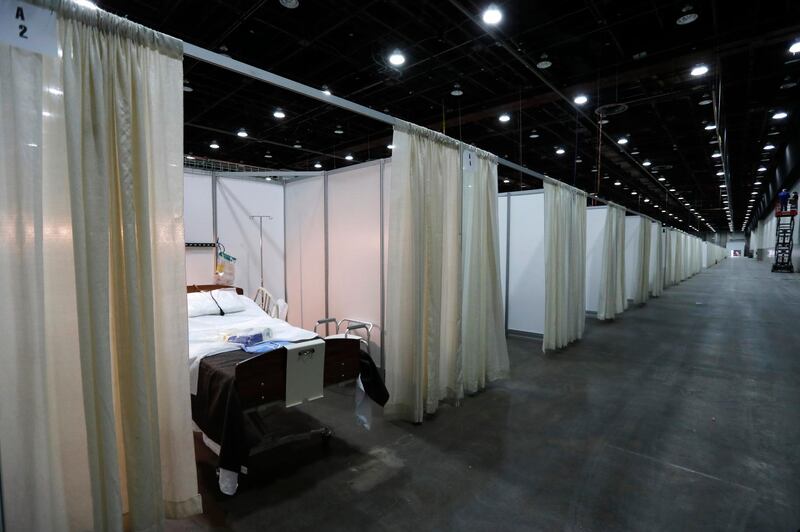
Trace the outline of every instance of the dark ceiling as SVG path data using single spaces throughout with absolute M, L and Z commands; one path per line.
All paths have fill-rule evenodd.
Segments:
M 647 1 L 563 0 L 555 3 L 526 0 L 494 1 L 503 11 L 503 22 L 489 30 L 479 18 L 488 3 L 463 0 L 300 0 L 297 9 L 284 8 L 279 0 L 146 0 L 99 0 L 100 7 L 189 42 L 317 88 L 327 87 L 336 95 L 434 129 L 686 229 L 708 230 L 701 217 L 718 231 L 727 230 L 724 191 L 729 191 L 735 229 L 741 229 L 761 164 L 770 168 L 773 153 L 761 149 L 769 140 L 780 149 L 786 124 L 794 119 L 800 74 L 800 54 L 794 59 L 787 49 L 800 35 L 800 1 Z M 185 62 L 185 149 L 186 153 L 278 169 L 310 170 L 317 161 L 329 169 L 389 155 L 389 126 L 188 58 Z M 501 191 L 541 187 L 540 182 L 501 167 Z M 627 110 L 607 119 L 600 136 L 597 106 L 623 102 Z M 390 67 L 386 58 L 393 49 L 401 49 L 408 59 L 401 68 Z M 689 71 L 699 63 L 710 67 L 706 76 L 692 77 Z M 590 100 L 577 111 L 571 99 L 584 93 Z M 679 16 L 698 14 L 691 24 L 676 24 Z M 790 113 L 784 121 L 771 119 L 776 109 Z M 723 138 L 724 158 L 711 158 Z M 552 65 L 544 70 L 536 66 L 545 54 Z M 240 127 L 249 131 L 246 140 L 235 136 Z M 272 117 L 278 107 L 287 114 L 283 120 Z M 717 176 L 722 159 L 728 176 Z M 508 122 L 497 121 L 502 112 L 511 115 Z M 209 149 L 211 140 L 219 141 L 220 150 Z M 450 95 L 457 83 L 464 95 Z M 624 147 L 615 142 L 623 136 L 630 140 Z M 718 122 L 716 131 L 703 127 Z

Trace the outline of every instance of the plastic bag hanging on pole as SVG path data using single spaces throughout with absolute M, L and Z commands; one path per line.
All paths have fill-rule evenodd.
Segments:
M 236 258 L 226 253 L 223 246 L 219 245 L 222 249 L 217 253 L 216 270 L 215 271 L 219 284 L 230 286 L 234 286 L 235 276 L 235 270 Z

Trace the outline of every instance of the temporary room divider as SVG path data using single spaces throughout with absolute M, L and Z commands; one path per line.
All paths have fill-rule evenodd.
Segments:
M 666 237 L 665 232 L 660 223 L 652 223 L 652 234 L 653 250 L 651 254 L 652 259 L 650 265 L 651 272 L 650 279 L 650 292 L 653 297 L 660 297 L 663 293 L 665 282 L 665 257 Z
M 604 243 L 606 222 L 608 214 L 608 207 L 604 205 L 587 207 L 586 238 L 585 261 L 586 267 L 585 296 L 586 311 L 596 315 L 599 310 L 600 294 L 603 282 L 602 273 L 604 253 Z
M 131 530 L 162 530 L 164 516 L 182 516 L 200 512 L 190 419 L 182 206 L 182 42 L 75 2 L 37 1 L 41 8 L 21 3 L 15 8 L 42 22 L 34 39 L 0 47 L 0 180 L 4 187 L 0 199 L 0 232 L 5 236 L 0 268 L 6 292 L 0 302 L 0 332 L 5 342 L 0 354 L 0 438 L 4 521 L 10 530 L 123 530 L 123 513 Z
M 393 171 L 389 196 L 389 218 L 385 336 L 386 382 L 393 395 L 385 407 L 386 413 L 421 423 L 425 413 L 435 412 L 441 399 L 461 399 L 466 391 L 475 391 L 488 381 L 508 375 L 508 358 L 503 330 L 499 246 L 490 232 L 496 230 L 496 164 L 488 153 L 472 151 L 469 178 L 465 179 L 464 144 L 443 135 L 408 123 L 396 125 L 394 134 Z M 482 336 L 496 343 L 481 354 L 464 344 Z M 480 304 L 484 307 L 464 313 L 464 302 Z M 469 211 L 472 219 L 463 218 L 463 210 Z
M 609 203 L 604 230 L 602 260 L 599 297 L 597 316 L 599 320 L 613 319 L 616 315 L 621 314 L 627 307 L 627 300 L 625 289 L 625 208 Z
M 632 278 L 631 289 L 629 292 L 635 304 L 643 304 L 649 299 L 650 291 L 650 277 L 651 245 L 652 233 L 650 220 L 640 216 L 631 216 L 626 218 L 626 222 L 630 224 L 630 229 L 634 229 L 635 240 L 636 244 L 632 246 L 634 256 L 632 261 L 635 269 Z M 632 239 L 628 237 L 629 243 Z
M 543 350 L 560 348 L 582 337 L 585 325 L 586 303 L 586 224 L 587 210 L 585 193 L 577 189 L 564 185 L 546 182 L 544 186 L 545 206 L 545 330 L 542 346 Z

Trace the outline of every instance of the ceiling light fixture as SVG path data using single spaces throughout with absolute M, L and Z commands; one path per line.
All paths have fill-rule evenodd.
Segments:
M 507 184 L 510 183 L 510 179 L 506 178 L 504 180 L 503 178 L 503 183 Z
M 213 149 L 215 150 L 220 148 L 220 145 L 216 142 L 218 141 L 213 141 L 209 144 L 209 148 Z
M 282 119 L 285 118 L 286 115 L 285 114 L 282 110 L 278 109 L 273 112 L 273 117 L 278 119 Z
M 563 148 L 559 147 L 554 152 L 558 155 L 562 155 L 566 152 L 565 151 Z
M 798 40 L 793 43 L 789 48 L 789 52 L 793 54 L 795 54 L 800 53 L 800 40 Z
M 647 167 L 651 166 L 652 163 L 648 160 L 646 160 L 642 163 L 643 165 L 643 166 Z
M 587 103 L 588 101 L 588 97 L 582 94 L 580 94 L 574 98 L 574 103 L 578 105 L 583 105 Z
M 709 131 L 714 130 L 716 129 L 716 125 L 714 124 L 707 124 L 704 129 Z
M 454 96 L 458 97 L 463 95 L 463 91 L 461 88 L 460 84 L 456 83 L 457 84 L 454 84 L 453 88 L 450 93 L 453 97 Z
M 765 145 L 763 149 L 768 151 L 771 150 L 775 149 L 775 147 L 773 144 L 769 143 Z
M 315 162 L 314 167 L 314 168 L 319 169 L 323 168 L 322 167 L 322 164 L 319 162 Z
M 777 120 L 785 119 L 788 115 L 788 113 L 781 111 L 780 111 L 773 114 L 772 119 Z
M 296 149 L 301 149 L 302 147 L 302 146 L 299 141 L 296 141 L 294 145 L 292 146 Z
M 720 184 L 719 187 L 720 188 L 726 188 L 726 184 L 722 183 L 724 184 Z
M 665 182 L 666 180 L 666 178 L 662 176 L 663 177 L 659 177 L 658 180 L 660 182 Z
M 352 154 L 349 154 L 345 156 L 345 160 L 350 161 L 352 161 L 354 158 Z
M 692 76 L 697 77 L 702 76 L 709 72 L 709 68 L 705 65 L 701 64 L 693 67 L 690 73 Z
M 337 125 L 335 131 L 334 129 L 334 134 L 340 135 L 344 133 L 343 129 L 341 125 Z
M 322 88 L 322 93 L 326 95 L 327 96 L 331 96 L 332 94 L 332 93 L 328 87 L 327 85 L 323 85 Z
M 491 4 L 482 14 L 482 19 L 485 24 L 492 25 L 496 25 L 501 22 L 503 16 L 501 11 L 495 4 Z
M 645 198 L 644 201 L 644 203 L 649 203 L 650 201 L 650 199 L 649 198 Z
M 537 130 L 533 130 L 528 137 L 532 139 L 539 138 L 539 134 L 535 131 Z
M 762 166 L 761 166 L 756 170 L 759 172 L 764 172 L 768 169 L 766 167 Z
M 264 156 L 264 158 L 268 158 L 269 159 L 273 157 L 271 153 L 268 150 Z
M 637 193 L 639 192 L 633 191 L 632 190 L 631 195 L 635 196 L 639 194 Z
M 681 12 L 683 13 L 676 21 L 676 25 L 687 25 L 697 20 L 699 16 L 698 14 L 693 12 L 693 8 L 691 5 L 687 5 L 682 8 Z
M 762 184 L 763 183 L 759 180 L 756 180 L 754 183 L 755 186 L 758 186 Z
M 509 122 L 511 119 L 510 115 L 503 113 L 498 118 L 499 121 L 503 123 Z
M 540 61 L 536 64 L 537 68 L 538 68 L 542 70 L 547 69 L 551 67 L 553 63 L 549 60 L 547 53 L 543 53 L 540 57 Z
M 621 145 L 625 145 L 629 142 L 627 138 L 625 137 L 620 137 L 617 142 Z
M 247 132 L 244 128 L 240 128 L 236 133 L 238 137 L 244 138 L 248 137 L 248 133 Z
M 722 155 L 718 152 L 714 152 L 711 157 L 714 158 L 720 158 L 721 156 Z
M 613 183 L 615 187 L 616 186 L 620 186 L 622 184 L 621 181 L 617 180 Z
M 387 149 L 392 150 L 396 149 L 395 148 L 395 145 L 391 144 L 389 144 L 388 146 L 387 144 Z
M 388 59 L 390 64 L 396 66 L 401 66 L 406 62 L 406 58 L 400 50 L 396 49 L 390 54 Z

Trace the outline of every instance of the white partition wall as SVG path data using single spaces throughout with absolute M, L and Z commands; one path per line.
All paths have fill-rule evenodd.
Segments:
M 509 252 L 508 261 L 508 330 L 537 334 L 544 334 L 545 320 L 545 258 L 544 221 L 544 195 L 541 190 L 534 193 L 511 194 L 510 199 Z M 501 204 L 509 199 L 501 196 Z M 502 211 L 497 209 L 502 222 Z
M 377 354 L 380 347 L 381 333 L 381 160 L 373 164 L 362 165 L 346 170 L 331 172 L 327 176 L 328 200 L 328 314 L 339 319 L 348 318 L 370 322 L 376 325 L 371 334 L 372 352 Z
M 184 224 L 185 242 L 190 243 L 212 243 L 214 238 L 212 196 L 213 192 L 212 177 L 211 173 L 199 171 L 195 172 L 187 171 L 184 175 Z M 214 259 L 215 247 L 186 247 L 186 284 L 211 284 L 215 283 L 214 272 Z
M 285 198 L 286 234 L 286 281 L 287 301 L 289 305 L 288 322 L 312 331 L 317 320 L 327 317 L 325 290 L 326 282 L 325 206 L 324 202 L 325 180 L 323 176 L 300 179 L 289 182 L 284 186 Z
M 276 298 L 286 298 L 284 287 L 284 248 L 283 187 L 279 183 L 262 180 L 220 177 L 217 183 L 217 220 L 219 242 L 225 246 L 226 252 L 237 259 L 236 265 L 235 284 L 243 289 L 247 297 L 254 297 L 262 279 L 259 231 L 263 226 L 262 240 L 263 244 L 263 286 Z M 259 220 L 251 217 L 262 215 L 272 217 L 259 224 Z
M 639 216 L 625 216 L 625 287 L 627 296 L 629 300 L 633 300 L 635 294 L 636 294 L 639 277 L 639 258 L 640 250 L 639 233 L 641 223 L 648 223 Z
M 504 307 L 507 311 L 506 299 L 507 293 L 506 283 L 507 285 L 508 249 L 508 215 L 509 195 L 504 193 L 498 195 L 498 222 L 499 234 L 500 256 L 501 278 L 501 283 Z M 506 328 L 508 328 L 508 324 L 506 319 Z
M 586 310 L 590 312 L 597 312 L 598 308 L 601 277 L 604 231 L 607 214 L 607 207 L 603 206 L 587 207 L 586 248 Z

